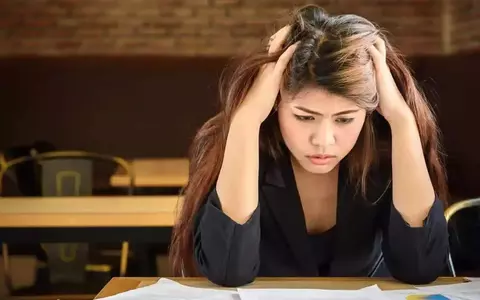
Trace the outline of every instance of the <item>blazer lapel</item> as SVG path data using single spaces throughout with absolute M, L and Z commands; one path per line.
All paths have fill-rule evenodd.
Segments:
M 330 276 L 335 277 L 351 276 L 349 277 L 362 276 L 365 272 L 365 262 L 358 259 L 356 251 L 352 251 L 356 246 L 355 241 L 357 237 L 355 231 L 359 228 L 353 227 L 359 223 L 352 219 L 356 217 L 360 218 L 372 213 L 370 209 L 366 209 L 368 204 L 364 198 L 360 195 L 361 191 L 356 192 L 356 187 L 348 180 L 348 172 L 345 163 L 341 162 L 340 167 L 337 207 L 337 216 L 333 258 L 330 267 Z M 370 205 L 375 205 L 382 197 L 385 193 L 385 189 L 389 188 L 391 181 L 386 173 L 383 175 L 382 180 L 375 176 L 375 180 L 369 181 L 369 188 L 367 191 L 367 198 L 373 203 Z M 372 170 L 371 173 L 377 173 Z M 366 216 L 369 218 L 374 216 Z
M 293 173 L 288 156 L 280 158 L 278 162 L 270 165 L 265 172 L 265 183 L 262 187 L 265 197 L 266 203 L 272 212 L 288 243 L 292 252 L 302 271 L 302 276 L 317 276 L 318 272 L 316 267 L 315 260 L 308 238 L 303 210 L 295 182 Z
M 337 212 L 335 229 L 336 227 L 333 249 L 333 257 L 330 266 L 330 276 L 339 277 L 350 275 L 349 272 L 352 262 L 349 258 L 351 256 L 352 250 L 349 244 L 353 237 L 348 236 L 350 226 L 348 217 L 351 206 L 351 201 L 354 194 L 348 179 L 348 171 L 341 162 L 339 172 L 338 190 L 337 197 Z

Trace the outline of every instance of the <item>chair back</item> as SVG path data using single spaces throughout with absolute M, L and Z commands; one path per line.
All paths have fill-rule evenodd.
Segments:
M 480 198 L 476 198 L 472 199 L 468 199 L 457 202 L 446 209 L 444 214 L 448 225 L 451 230 L 450 239 L 451 250 L 448 259 L 448 266 L 453 277 L 457 276 L 453 260 L 452 252 L 463 252 L 462 248 L 474 247 L 480 250 L 480 241 L 478 233 L 480 229 L 480 209 L 465 211 L 465 213 L 470 212 L 470 214 L 463 214 L 460 216 L 459 212 L 463 211 L 469 208 L 480 208 Z M 475 256 L 475 250 L 470 254 L 466 255 L 460 254 L 454 256 L 460 258 L 467 256 L 469 257 L 473 256 L 478 257 L 478 252 Z M 475 267 L 480 267 L 480 259 L 478 259 L 478 265 Z M 471 265 L 471 262 L 466 262 L 465 264 Z M 458 215 L 459 218 L 453 218 Z M 476 242 L 478 244 L 471 244 Z M 461 240 L 466 242 L 461 242 Z
M 88 196 L 93 194 L 93 164 L 91 160 L 85 159 L 58 158 L 41 161 L 39 162 L 41 169 L 41 182 L 42 196 Z
M 34 153 L 29 156 L 19 157 L 6 162 L 0 172 L 0 195 L 5 196 L 3 192 L 3 184 L 8 175 L 14 175 L 18 184 L 22 196 L 86 196 L 91 195 L 98 191 L 102 193 L 108 193 L 109 183 L 109 178 L 118 167 L 123 168 L 130 179 L 130 184 L 125 192 L 129 195 L 133 195 L 134 183 L 133 175 L 129 163 L 122 158 L 94 153 L 78 151 L 53 151 L 38 154 Z M 84 282 L 86 277 L 86 267 L 89 257 L 88 243 L 46 243 L 41 245 L 47 255 L 50 279 L 50 283 L 61 283 L 65 282 L 78 283 Z
M 6 162 L 3 168 L 0 169 L 0 195 L 5 196 L 2 188 L 5 175 L 8 173 L 14 176 L 21 192 L 25 196 L 82 196 L 96 194 L 100 193 L 105 195 L 107 189 L 112 188 L 109 183 L 110 176 L 119 168 L 123 168 L 129 179 L 129 185 L 121 194 L 133 195 L 134 189 L 134 177 L 133 170 L 128 162 L 123 158 L 89 152 L 77 151 L 53 151 L 16 158 Z

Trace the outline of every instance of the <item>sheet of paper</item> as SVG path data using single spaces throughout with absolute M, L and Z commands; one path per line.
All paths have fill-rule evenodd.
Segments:
M 199 300 L 240 300 L 237 291 L 189 287 L 168 279 L 162 278 L 152 285 L 128 291 L 123 293 L 101 299 L 108 300 L 184 300 L 188 299 Z
M 337 299 L 346 300 L 350 299 L 361 300 L 386 300 L 385 296 L 376 284 L 369 287 L 358 290 L 336 290 L 314 289 L 247 289 L 239 288 L 238 290 L 241 300 L 273 300 L 271 299 L 280 300 L 326 300 Z
M 472 281 L 480 281 L 480 277 L 466 277 L 467 280 Z
M 442 285 L 422 287 L 417 287 L 418 290 L 429 293 L 435 293 L 443 295 L 448 299 L 453 300 L 480 300 L 480 281 L 473 281 L 471 282 L 463 283 L 447 285 Z

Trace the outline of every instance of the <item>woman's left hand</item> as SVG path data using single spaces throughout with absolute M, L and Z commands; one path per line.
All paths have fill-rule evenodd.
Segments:
M 412 116 L 411 111 L 399 90 L 394 80 L 386 60 L 386 48 L 384 40 L 382 38 L 378 37 L 375 45 L 371 45 L 369 49 L 370 54 L 372 57 L 374 65 L 377 90 L 379 97 L 379 105 L 377 110 L 390 124 L 397 119 Z

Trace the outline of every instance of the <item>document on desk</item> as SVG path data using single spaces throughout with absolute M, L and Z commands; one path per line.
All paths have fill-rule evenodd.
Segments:
M 191 299 L 198 300 L 240 300 L 237 291 L 213 289 L 189 287 L 168 279 L 162 278 L 154 284 L 105 298 L 100 298 L 103 300 L 181 300 Z
M 332 299 L 347 300 L 353 299 L 358 300 L 387 300 L 381 289 L 376 284 L 359 290 L 336 290 L 314 289 L 246 289 L 240 288 L 238 290 L 241 300 L 273 300 L 271 299 L 280 300 L 330 300 Z
M 286 300 L 294 299 L 297 300 L 301 299 L 312 300 L 329 300 L 333 299 L 348 300 L 384 300 L 381 290 L 376 285 L 358 290 L 341 291 L 337 290 L 301 289 L 242 289 L 232 290 L 189 287 L 168 279 L 162 278 L 154 284 L 101 299 L 106 300 L 157 300 L 161 299 L 170 300 L 184 300 L 188 299 L 201 300 Z
M 416 289 L 383 291 L 376 285 L 356 290 L 336 290 L 314 289 L 268 288 L 239 288 L 235 290 L 190 287 L 163 277 L 154 284 L 101 299 L 106 300 L 179 300 L 193 299 L 198 300 L 315 300 L 329 300 L 333 299 L 346 300 L 354 299 L 357 300 L 480 300 L 480 281 L 476 281 L 449 285 L 443 285 L 423 287 L 416 287 Z
M 425 293 L 434 294 L 441 294 L 446 298 L 438 298 L 438 299 L 461 300 L 480 300 L 480 281 L 470 281 L 472 282 L 454 284 L 444 285 L 431 286 L 421 287 L 417 287 L 418 290 Z

